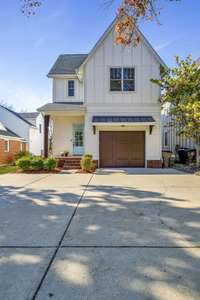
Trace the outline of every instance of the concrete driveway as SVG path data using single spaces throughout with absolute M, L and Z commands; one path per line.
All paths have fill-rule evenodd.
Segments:
M 0 299 L 41 299 L 68 299 L 73 300 L 92 299 L 132 299 L 137 300 L 200 299 L 200 177 L 181 173 L 173 170 L 147 170 L 127 169 L 113 170 L 106 169 L 98 171 L 95 175 L 72 174 L 34 175 L 13 174 L 0 176 Z

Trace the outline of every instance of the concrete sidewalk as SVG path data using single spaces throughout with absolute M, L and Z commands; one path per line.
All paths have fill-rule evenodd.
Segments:
M 38 175 L 12 175 L 0 176 L 0 219 L 0 294 L 3 299 L 82 299 L 131 299 L 137 300 L 200 299 L 200 177 L 185 174 L 172 170 L 165 170 L 124 169 L 114 170 L 98 170 L 96 175 L 72 174 Z

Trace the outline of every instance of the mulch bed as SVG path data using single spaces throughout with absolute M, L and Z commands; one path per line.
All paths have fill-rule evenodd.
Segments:
M 31 170 L 25 171 L 21 170 L 17 170 L 16 173 L 31 174 L 57 174 L 61 172 L 61 169 L 57 168 L 51 171 L 45 170 Z

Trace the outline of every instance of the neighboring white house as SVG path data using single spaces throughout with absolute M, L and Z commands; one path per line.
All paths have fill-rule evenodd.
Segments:
M 65 150 L 69 150 L 71 155 L 81 155 L 85 153 L 91 153 L 94 159 L 99 161 L 99 165 L 103 167 L 160 167 L 162 159 L 161 116 L 161 108 L 158 100 L 160 96 L 160 87 L 150 82 L 150 78 L 160 78 L 160 66 L 166 67 L 163 61 L 141 33 L 141 41 L 137 47 L 115 46 L 115 36 L 114 21 L 96 44 L 89 54 L 70 54 L 60 55 L 47 76 L 53 79 L 53 100 L 37 110 L 45 116 L 45 155 L 47 155 L 48 127 L 49 119 L 53 120 L 53 155 L 58 156 Z
M 192 138 L 188 138 L 183 135 L 180 135 L 178 126 L 176 126 L 176 123 L 169 114 L 167 107 L 166 109 L 164 109 L 161 117 L 162 129 L 162 147 L 163 151 L 170 151 L 174 153 L 176 152 L 176 148 L 184 148 L 195 149 L 195 145 L 193 140 Z
M 169 114 L 169 107 L 166 106 L 163 110 L 162 113 L 161 117 L 162 131 L 162 146 L 163 150 L 175 152 L 175 151 L 177 147 L 181 148 L 185 148 L 194 149 L 196 148 L 194 141 L 192 138 L 188 138 L 183 135 L 179 135 L 179 128 L 176 123 L 173 119 Z M 199 69 L 200 66 L 200 58 L 196 60 L 196 64 Z
M 27 142 L 27 150 L 28 150 L 35 155 L 43 155 L 43 116 L 40 114 L 35 115 L 35 118 L 30 120 L 27 116 L 27 119 L 24 114 L 21 114 L 1 105 L 0 106 L 0 120 L 3 124 L 22 138 L 26 140 Z
M 29 122 L 35 126 L 36 130 L 32 130 L 30 136 L 30 152 L 36 155 L 43 155 L 44 153 L 43 149 L 44 139 L 44 135 L 43 131 L 44 125 L 44 119 L 41 113 L 35 112 L 26 112 L 22 113 L 19 113 L 19 115 Z

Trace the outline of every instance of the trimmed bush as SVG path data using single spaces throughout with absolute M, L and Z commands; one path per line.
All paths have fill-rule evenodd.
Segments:
M 23 156 L 25 157 L 22 157 L 16 161 L 16 163 L 17 167 L 18 167 L 24 171 L 26 171 L 30 170 L 31 166 L 31 158 L 27 156 Z
M 19 151 L 15 156 L 15 160 L 17 160 L 23 157 L 30 157 L 33 155 L 28 151 Z
M 84 157 L 90 158 L 92 161 L 93 156 L 90 154 L 85 154 Z
M 34 170 L 42 170 L 44 167 L 44 162 L 43 158 L 39 157 L 33 157 L 31 160 L 31 169 Z
M 86 172 L 90 172 L 92 169 L 93 168 L 92 155 L 88 154 L 84 155 L 81 159 L 80 165 L 82 170 L 82 171 Z
M 49 171 L 51 171 L 55 169 L 57 164 L 57 162 L 55 158 L 51 157 L 47 158 L 44 162 L 44 168 Z

